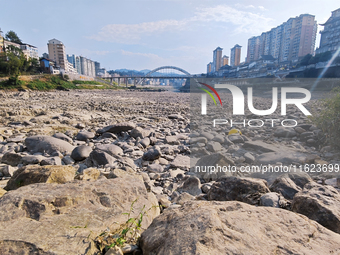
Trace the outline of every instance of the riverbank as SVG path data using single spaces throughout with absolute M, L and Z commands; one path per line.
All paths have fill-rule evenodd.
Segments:
M 321 144 L 322 131 L 301 114 L 298 109 L 288 108 L 287 115 L 299 121 L 298 126 L 290 128 L 266 125 L 261 128 L 238 127 L 240 132 L 231 132 L 231 127 L 221 125 L 213 130 L 208 122 L 199 125 L 192 113 L 199 104 L 193 95 L 186 93 L 94 89 L 90 90 L 73 89 L 69 91 L 50 91 L 0 92 L 0 159 L 0 230 L 0 254 L 13 254 L 29 251 L 44 254 L 124 254 L 229 254 L 271 254 L 280 253 L 336 254 L 340 252 L 340 213 L 340 180 L 337 168 L 340 164 L 340 153 L 329 146 Z M 210 109 L 217 109 L 217 113 L 229 120 L 232 106 L 230 95 L 222 95 L 225 103 L 223 110 L 209 103 Z M 253 100 L 255 109 L 270 108 L 271 102 L 265 98 L 258 97 Z M 311 100 L 307 105 L 308 109 L 318 105 L 318 100 Z M 133 237 L 122 234 L 129 230 L 139 232 Z M 217 171 L 219 165 L 236 171 Z M 259 119 L 247 112 L 244 118 L 251 119 Z M 214 171 L 202 171 L 209 166 L 216 167 Z M 260 171 L 250 170 L 261 166 Z M 279 113 L 274 113 L 273 118 L 279 117 Z

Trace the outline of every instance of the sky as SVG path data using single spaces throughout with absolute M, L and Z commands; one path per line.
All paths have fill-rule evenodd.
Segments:
M 40 56 L 47 51 L 47 41 L 54 38 L 64 42 L 67 54 L 81 55 L 101 63 L 101 67 L 111 70 L 127 68 L 136 70 L 153 69 L 158 67 L 168 65 L 180 67 L 192 74 L 205 73 L 207 64 L 213 60 L 213 50 L 217 47 L 223 48 L 223 55 L 230 56 L 230 50 L 236 43 L 242 46 L 241 62 L 246 56 L 248 39 L 253 36 L 257 36 L 286 21 L 291 17 L 295 17 L 307 13 L 315 15 L 318 24 L 325 22 L 331 16 L 331 11 L 340 8 L 340 0 L 259 0 L 255 1 L 243 0 L 236 1 L 222 0 L 86 0 L 61 0 L 57 1 L 35 0 L 0 0 L 0 28 L 5 33 L 10 30 L 15 31 L 23 42 L 37 46 Z M 318 47 L 320 40 L 319 34 L 315 42 Z

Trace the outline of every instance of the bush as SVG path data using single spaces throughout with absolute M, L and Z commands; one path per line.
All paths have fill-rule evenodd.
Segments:
M 64 73 L 63 78 L 65 81 L 69 81 L 70 78 L 69 77 L 66 73 L 65 75 Z
M 340 149 L 340 89 L 339 87 L 332 90 L 332 96 L 326 99 L 322 100 L 321 105 L 318 109 L 314 111 L 313 116 L 311 119 L 323 132 L 326 138 L 325 142 L 331 145 L 336 148 Z
M 11 76 L 6 83 L 8 84 L 6 85 L 15 86 L 22 85 L 23 82 L 19 80 L 18 75 L 14 75 L 16 76 Z

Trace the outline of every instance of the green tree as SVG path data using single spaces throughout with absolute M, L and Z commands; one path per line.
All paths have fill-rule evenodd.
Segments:
M 22 42 L 21 40 L 18 36 L 14 31 L 11 30 L 7 32 L 5 36 L 5 39 L 12 42 L 20 44 L 22 44 Z
M 19 75 L 24 66 L 26 58 L 23 53 L 22 50 L 12 45 L 9 45 L 6 49 L 6 50 L 1 59 L 1 61 L 0 66 L 3 72 L 9 75 Z
M 35 58 L 30 58 L 29 60 L 29 64 L 28 71 L 32 73 L 34 73 L 38 72 L 39 66 L 40 68 L 39 61 Z
M 324 62 L 329 61 L 332 57 L 332 53 L 329 51 L 322 53 L 320 57 L 320 62 Z
M 309 64 L 309 62 L 312 57 L 312 55 L 310 54 L 308 54 L 304 56 L 300 62 L 301 67 L 302 66 L 305 66 Z

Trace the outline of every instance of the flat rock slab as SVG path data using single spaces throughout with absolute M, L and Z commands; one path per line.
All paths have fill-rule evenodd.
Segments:
M 270 191 L 265 180 L 252 178 L 235 177 L 232 176 L 223 178 L 219 181 L 214 183 L 208 193 L 208 200 L 226 201 L 230 201 L 235 200 L 255 205 L 259 204 L 260 197 L 266 193 L 269 193 Z
M 76 171 L 74 167 L 70 166 L 66 166 L 62 165 L 63 166 L 49 165 L 45 166 L 29 165 L 30 166 L 23 167 L 14 172 L 13 176 L 11 178 L 8 182 L 5 188 L 7 190 L 12 190 L 17 189 L 23 186 L 36 183 L 57 183 L 62 184 L 68 182 L 73 181 Z
M 284 254 L 306 254 L 310 255 L 331 254 L 340 254 L 340 236 L 304 216 L 286 210 L 267 207 L 256 207 L 240 202 L 232 201 L 228 202 L 188 201 L 181 207 L 174 209 L 168 209 L 153 221 L 149 228 L 142 234 L 140 243 L 144 254 L 152 254 L 156 255 L 167 254 L 183 254 L 187 255 L 206 254 L 252 254 L 261 255 Z
M 171 162 L 171 167 L 176 168 L 185 169 L 189 169 L 190 167 L 190 157 L 188 156 L 181 155 L 177 155 L 175 159 Z
M 127 216 L 123 214 L 129 212 L 132 202 L 137 199 L 134 205 L 134 212 L 131 217 L 136 217 L 143 206 L 148 209 L 159 203 L 153 194 L 147 192 L 142 181 L 134 178 L 117 178 L 115 179 L 108 179 L 91 182 L 81 181 L 64 184 L 34 184 L 22 187 L 16 190 L 8 192 L 0 199 L 0 254 L 57 254 L 64 255 L 95 254 L 95 250 L 92 240 L 108 227 L 112 230 L 116 229 L 127 220 Z M 155 216 L 159 215 L 159 207 L 154 207 L 143 217 L 142 229 L 147 228 Z M 9 246 L 13 252 L 8 253 Z
M 215 180 L 223 176 L 230 175 L 230 173 L 229 172 L 219 171 L 218 172 L 217 167 L 226 167 L 235 165 L 234 161 L 231 158 L 227 157 L 220 153 L 213 153 L 215 154 L 207 155 L 202 157 L 194 164 L 193 159 L 191 159 L 193 165 L 195 166 L 190 169 L 191 172 L 194 172 L 197 177 L 201 179 L 206 179 L 204 180 L 209 181 L 210 179 Z M 209 172 L 209 167 L 216 167 L 216 168 L 215 172 Z
M 125 122 L 123 123 L 119 123 L 105 127 L 102 129 L 97 130 L 97 133 L 102 134 L 106 132 L 115 133 L 117 133 L 125 131 L 125 132 L 131 130 L 135 128 L 137 126 L 133 123 L 129 122 Z
M 25 144 L 27 147 L 28 151 L 30 151 L 33 153 L 39 152 L 44 153 L 52 154 L 53 152 L 58 151 L 62 153 L 71 153 L 74 148 L 74 146 L 69 143 L 68 142 L 54 137 L 46 136 L 32 136 L 25 139 Z
M 270 144 L 258 140 L 256 141 L 246 141 L 243 146 L 244 149 L 248 149 L 257 151 L 266 152 L 276 152 L 280 150 L 281 149 L 277 146 Z
M 283 163 L 281 164 L 301 163 L 301 164 L 305 162 L 307 158 L 307 154 L 301 152 L 291 151 L 287 151 L 283 150 L 281 151 L 264 153 L 260 155 L 256 159 L 258 163 L 263 164 L 275 164 L 278 162 Z

